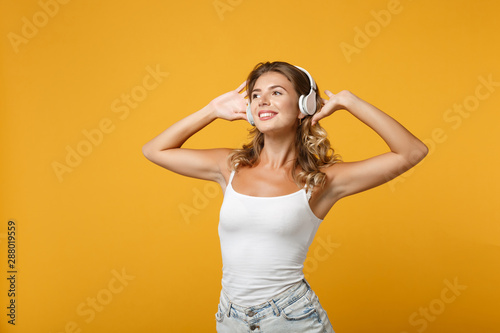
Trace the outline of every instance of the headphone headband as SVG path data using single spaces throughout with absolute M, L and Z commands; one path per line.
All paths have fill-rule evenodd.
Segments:
M 308 76 L 310 82 L 311 90 L 315 90 L 316 88 L 316 84 L 314 80 L 308 71 L 303 68 L 302 68 L 298 66 L 294 65 L 297 68 L 303 72 Z

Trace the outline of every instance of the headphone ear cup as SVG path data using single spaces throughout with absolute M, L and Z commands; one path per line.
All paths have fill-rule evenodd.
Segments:
M 301 112 L 305 115 L 314 115 L 317 110 L 316 93 L 315 89 L 317 89 L 316 83 L 308 71 L 298 66 L 294 66 L 306 74 L 309 80 L 310 84 L 310 92 L 306 95 L 301 95 L 299 98 L 299 108 Z
M 314 90 L 311 90 L 307 96 L 302 94 L 299 98 L 299 108 L 301 112 L 305 115 L 313 115 L 316 111 L 316 94 Z
M 301 95 L 299 98 L 298 105 L 299 103 L 299 109 L 301 112 L 302 113 L 307 116 L 308 114 L 306 107 L 307 109 L 307 107 L 305 103 L 304 104 L 305 100 L 304 98 L 306 97 L 305 95 Z
M 251 113 L 251 106 L 250 102 L 248 102 L 246 114 L 247 116 L 247 118 L 249 122 L 252 126 L 255 126 L 255 123 L 253 117 Z
M 316 111 L 317 106 L 316 101 L 316 94 L 314 90 L 310 90 L 312 91 L 305 97 L 303 102 L 305 106 L 306 110 L 306 112 L 310 115 L 314 115 Z

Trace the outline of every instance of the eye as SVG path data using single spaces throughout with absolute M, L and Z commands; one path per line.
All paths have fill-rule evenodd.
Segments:
M 281 95 L 283 94 L 279 91 L 273 91 L 273 95 Z
M 257 98 L 260 96 L 256 93 L 253 93 L 251 97 L 253 98 L 251 99 Z

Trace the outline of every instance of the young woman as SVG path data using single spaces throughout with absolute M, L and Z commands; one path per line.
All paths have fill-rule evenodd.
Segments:
M 303 265 L 309 247 L 320 224 L 334 204 L 341 198 L 381 185 L 416 165 L 429 152 L 425 145 L 395 120 L 377 108 L 348 91 L 342 91 L 336 94 L 326 90 L 327 99 L 322 99 L 314 81 L 306 70 L 284 62 L 259 63 L 239 87 L 212 100 L 207 106 L 172 125 L 144 146 L 143 153 L 151 161 L 178 174 L 218 182 L 225 193 L 220 213 L 219 232 L 223 265 L 222 289 L 216 319 L 217 332 L 334 332 L 331 324 L 315 293 L 304 278 Z M 341 109 L 346 110 L 375 131 L 388 145 L 390 152 L 356 162 L 341 162 L 331 147 L 325 131 L 317 121 Z M 252 141 L 240 149 L 215 149 L 197 150 L 180 148 L 187 139 L 218 118 L 228 120 L 247 120 L 254 124 Z

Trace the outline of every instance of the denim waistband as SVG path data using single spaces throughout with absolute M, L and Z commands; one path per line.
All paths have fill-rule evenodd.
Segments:
M 307 293 L 311 288 L 306 279 L 302 279 L 279 294 L 274 296 L 270 299 L 260 304 L 252 306 L 244 306 L 233 303 L 224 291 L 222 289 L 220 300 L 222 305 L 226 310 L 226 314 L 229 318 L 231 309 L 246 315 L 249 317 L 253 317 L 258 312 L 263 316 L 273 313 L 275 316 L 279 316 L 282 308 L 295 302 Z

